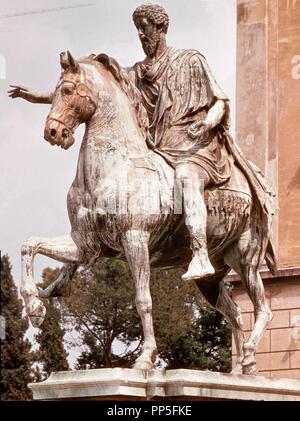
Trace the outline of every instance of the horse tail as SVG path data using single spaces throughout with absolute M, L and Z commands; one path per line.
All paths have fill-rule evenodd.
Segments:
M 266 263 L 268 268 L 273 276 L 276 276 L 277 272 L 277 260 L 275 254 L 274 247 L 272 241 L 269 239 L 266 249 L 265 256 Z

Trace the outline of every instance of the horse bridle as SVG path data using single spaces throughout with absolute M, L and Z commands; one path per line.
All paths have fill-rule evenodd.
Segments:
M 68 95 L 62 95 L 62 99 L 66 107 L 62 113 L 59 117 L 50 117 L 47 119 L 51 120 L 56 121 L 62 124 L 70 133 L 74 134 L 74 129 L 76 125 L 76 120 L 74 117 L 74 112 L 76 115 L 74 108 L 68 106 L 69 101 L 67 99 Z M 75 94 L 82 98 L 87 98 L 88 102 L 92 104 L 96 110 L 97 104 L 95 99 L 93 97 L 93 93 L 90 88 L 89 88 L 83 83 L 76 84 L 74 81 L 68 80 L 63 80 L 57 85 L 56 90 L 60 88 L 64 83 L 72 84 L 75 88 L 73 93 L 69 95 L 70 97 Z M 73 122 L 71 124 L 65 121 L 68 117 Z M 71 110 L 72 111 L 65 116 L 67 110 Z

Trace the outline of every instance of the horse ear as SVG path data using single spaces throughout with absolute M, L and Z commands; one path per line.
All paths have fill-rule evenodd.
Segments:
M 73 57 L 69 51 L 65 52 L 60 53 L 60 63 L 63 70 L 72 69 L 72 70 L 76 70 L 77 66 L 77 62 L 76 61 Z
M 60 64 L 63 70 L 66 70 L 69 66 L 67 60 L 67 56 L 66 52 L 61 52 L 60 55 Z
M 67 55 L 69 64 L 71 69 L 76 70 L 77 66 L 77 62 L 76 61 L 73 57 L 69 51 L 67 51 Z
M 98 53 L 100 54 L 95 55 L 93 59 L 99 62 L 104 64 L 109 63 L 110 59 L 110 57 L 106 54 L 102 53 Z

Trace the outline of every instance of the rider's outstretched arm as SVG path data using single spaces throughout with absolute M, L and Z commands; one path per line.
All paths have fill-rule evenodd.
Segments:
M 53 100 L 54 93 L 50 92 L 46 93 L 41 93 L 37 94 L 37 95 L 32 102 L 34 103 L 47 104 L 52 104 L 52 100 Z
M 25 87 L 16 85 L 10 85 L 11 89 L 7 92 L 11 98 L 22 98 L 29 102 L 34 103 L 47 104 L 51 104 L 53 99 L 54 93 L 50 92 L 51 93 L 38 93 L 31 90 Z

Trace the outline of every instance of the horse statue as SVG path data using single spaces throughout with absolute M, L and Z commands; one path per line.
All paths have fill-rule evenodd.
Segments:
M 55 90 L 51 109 L 46 121 L 44 136 L 47 141 L 66 150 L 74 143 L 73 133 L 80 124 L 85 123 L 86 127 L 80 150 L 76 175 L 68 193 L 67 203 L 71 229 L 71 235 L 52 238 L 33 237 L 22 244 L 22 279 L 21 294 L 24 299 L 27 313 L 33 326 L 40 326 L 45 316 L 43 298 L 60 295 L 67 289 L 79 265 L 91 265 L 101 257 L 126 258 L 134 279 L 136 290 L 136 307 L 142 322 L 144 340 L 141 355 L 135 360 L 134 368 L 148 370 L 153 368 L 157 353 L 152 317 L 152 304 L 150 292 L 150 267 L 187 267 L 191 258 L 190 239 L 180 208 L 180 191 L 176 186 L 173 169 L 158 152 L 148 147 L 147 141 L 148 119 L 138 90 L 130 81 L 127 74 L 115 60 L 103 54 L 93 55 L 77 60 L 69 52 L 61 54 L 62 74 Z M 248 179 L 235 164 L 230 181 L 220 187 L 207 189 L 204 195 L 208 213 L 207 230 L 209 256 L 215 270 L 215 274 L 195 282 L 207 303 L 225 316 L 232 326 L 237 352 L 237 363 L 232 373 L 257 374 L 255 355 L 257 346 L 272 316 L 264 295 L 264 288 L 258 269 L 264 258 L 270 266 L 270 226 L 264 224 L 261 214 L 254 203 L 252 190 Z M 244 337 L 240 310 L 228 293 L 224 279 L 232 268 L 240 277 L 254 306 L 255 324 L 247 342 Z M 37 290 L 33 275 L 33 263 L 35 254 L 42 254 L 63 263 L 59 278 L 45 290 Z

